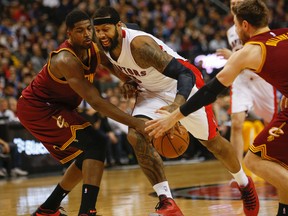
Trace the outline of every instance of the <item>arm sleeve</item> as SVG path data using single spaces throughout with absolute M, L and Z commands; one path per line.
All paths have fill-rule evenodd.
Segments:
M 173 58 L 169 63 L 163 72 L 164 75 L 177 80 L 177 94 L 183 95 L 186 100 L 188 98 L 195 83 L 195 76 L 191 70 L 180 63 L 177 59 Z
M 222 84 L 215 76 L 214 78 L 196 92 L 186 103 L 181 106 L 180 107 L 180 112 L 185 116 L 186 116 L 194 112 L 202 107 L 212 103 L 216 100 L 217 96 L 225 89 L 228 88 Z

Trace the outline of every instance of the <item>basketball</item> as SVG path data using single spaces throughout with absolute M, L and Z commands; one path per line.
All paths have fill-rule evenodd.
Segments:
M 182 155 L 187 149 L 188 148 L 190 139 L 189 134 L 185 127 L 179 123 L 179 125 L 175 127 L 177 127 L 178 128 L 174 130 L 174 134 L 172 139 L 169 132 L 164 132 L 166 133 L 162 136 L 153 139 L 152 143 L 157 152 L 162 156 L 168 158 L 176 158 Z

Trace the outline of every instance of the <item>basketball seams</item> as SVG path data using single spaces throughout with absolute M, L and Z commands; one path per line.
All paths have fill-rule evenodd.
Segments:
M 166 131 L 165 133 L 161 140 L 161 155 L 163 155 L 164 157 L 164 142 L 165 144 L 164 140 L 167 134 Z M 166 157 L 167 156 L 165 156 L 165 157 Z
M 168 133 L 167 135 L 164 135 L 168 137 L 167 138 L 169 142 L 170 145 L 178 156 L 180 156 L 180 155 L 177 150 L 173 144 L 171 137 L 170 137 Z M 164 153 L 164 152 L 163 151 L 163 153 Z
M 172 140 L 170 137 L 170 133 L 166 132 L 160 137 L 157 138 L 152 140 L 152 144 L 156 151 L 162 156 L 168 158 L 176 158 L 182 155 L 187 149 L 189 145 L 190 139 L 189 133 L 188 132 L 185 127 L 181 125 L 180 131 L 175 131 L 173 136 L 174 136 Z

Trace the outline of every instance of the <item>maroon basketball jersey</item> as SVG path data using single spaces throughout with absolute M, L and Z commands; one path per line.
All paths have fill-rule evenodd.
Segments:
M 260 76 L 279 90 L 283 95 L 288 96 L 288 78 L 287 74 L 288 68 L 287 60 L 288 42 L 288 28 L 283 29 L 278 29 L 269 31 L 255 36 L 250 39 L 248 43 L 261 45 L 262 51 L 262 63 L 257 71 Z M 272 120 L 258 135 L 249 149 L 254 153 L 258 155 L 261 155 L 262 159 L 273 161 L 288 169 L 288 145 L 288 123 L 287 125 L 288 117 L 288 108 L 287 108 L 277 114 Z
M 261 66 L 257 71 L 259 76 L 260 76 L 279 90 L 283 95 L 288 96 L 288 77 L 287 73 L 288 69 L 287 59 L 288 43 L 288 28 L 283 28 L 281 29 L 271 30 L 267 32 L 253 36 L 247 43 L 254 44 L 259 44 L 262 49 L 262 62 Z
M 53 51 L 50 55 L 47 63 L 27 88 L 22 92 L 22 96 L 27 99 L 33 99 L 37 98 L 37 100 L 44 101 L 47 103 L 56 104 L 61 104 L 67 106 L 71 109 L 76 109 L 82 100 L 82 99 L 69 85 L 67 81 L 56 78 L 50 71 L 50 65 L 51 57 L 56 54 L 64 50 L 72 53 L 79 61 L 82 65 L 84 70 L 85 76 L 90 82 L 93 82 L 94 76 L 96 72 L 97 62 L 100 62 L 100 58 L 97 45 L 93 43 L 92 44 L 88 51 L 88 65 L 84 65 L 74 52 L 73 48 L 67 40 L 59 46 L 57 50 Z

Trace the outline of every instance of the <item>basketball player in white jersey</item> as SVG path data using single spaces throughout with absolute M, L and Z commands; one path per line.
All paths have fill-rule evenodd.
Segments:
M 242 161 L 243 156 L 244 152 L 244 142 L 242 132 L 243 125 L 246 118 L 248 112 L 252 111 L 259 117 L 263 120 L 265 125 L 269 123 L 277 112 L 277 102 L 276 89 L 271 85 L 259 76 L 247 69 L 244 69 L 241 73 L 235 80 L 232 85 L 231 90 L 231 132 L 230 141 L 235 149 L 238 157 L 239 161 Z M 227 32 L 227 38 L 230 45 L 233 51 L 225 48 L 217 50 L 217 55 L 221 56 L 227 59 L 232 55 L 232 52 L 235 52 L 243 47 L 242 43 L 237 34 L 235 28 L 234 24 Z M 242 0 L 230 0 L 230 10 L 238 2 L 244 1 Z
M 180 106 L 200 88 L 204 83 L 201 73 L 198 69 L 170 48 L 160 40 L 151 35 L 144 32 L 123 28 L 119 15 L 116 10 L 111 7 L 98 8 L 93 19 L 95 29 L 96 37 L 113 65 L 119 69 L 118 77 L 126 79 L 124 87 L 128 96 L 133 95 L 133 92 L 137 91 L 136 102 L 132 115 L 146 120 L 158 118 L 160 116 L 154 112 L 160 108 L 172 112 Z M 229 142 L 219 135 L 213 113 L 212 106 L 206 106 L 183 119 L 181 122 L 187 129 L 196 138 L 213 153 L 216 158 L 220 160 L 236 180 L 240 186 L 239 188 L 242 193 L 243 197 L 244 206 L 250 205 L 248 195 L 251 191 L 256 193 L 252 179 L 247 177 L 243 171 L 235 152 Z M 135 130 L 129 127 L 128 139 L 134 150 L 140 166 L 152 185 L 160 200 L 156 207 L 156 212 L 148 215 L 152 216 L 183 216 L 183 214 L 174 201 L 164 172 L 163 163 L 159 155 L 152 146 L 151 143 Z M 247 207 L 245 211 L 251 212 Z

